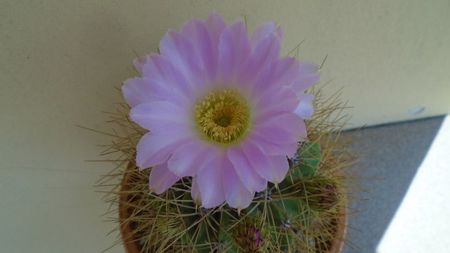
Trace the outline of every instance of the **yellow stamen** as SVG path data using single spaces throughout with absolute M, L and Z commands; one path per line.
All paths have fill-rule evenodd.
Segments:
M 222 144 L 231 144 L 240 140 L 246 133 L 249 127 L 250 121 L 250 109 L 246 99 L 240 94 L 237 91 L 229 89 L 225 89 L 221 90 L 213 91 L 197 101 L 195 108 L 195 119 L 197 126 L 204 137 L 210 141 Z

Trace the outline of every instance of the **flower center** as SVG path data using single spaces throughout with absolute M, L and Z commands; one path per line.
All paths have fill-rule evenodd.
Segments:
M 202 98 L 198 100 L 195 106 L 195 121 L 200 131 L 208 140 L 222 144 L 229 144 L 234 143 L 244 136 L 249 127 L 250 119 L 250 108 L 245 98 L 235 90 L 227 89 L 212 91 Z

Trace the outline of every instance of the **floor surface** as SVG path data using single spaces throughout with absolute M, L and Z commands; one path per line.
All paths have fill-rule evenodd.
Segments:
M 352 142 L 351 147 L 354 153 L 358 158 L 358 163 L 350 171 L 352 179 L 350 183 L 350 204 L 349 227 L 344 253 L 373 253 L 402 200 L 413 178 L 437 132 L 444 117 L 431 118 L 408 122 L 371 127 L 359 130 L 353 130 L 345 133 L 345 137 L 351 138 Z

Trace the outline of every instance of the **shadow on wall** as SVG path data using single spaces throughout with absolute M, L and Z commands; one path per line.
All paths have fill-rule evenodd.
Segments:
M 406 193 L 442 122 L 444 117 L 434 117 L 421 120 L 378 126 L 345 132 L 344 136 L 351 139 L 352 143 L 350 147 L 359 160 L 349 172 L 355 179 L 355 183 L 350 182 L 350 211 L 349 226 L 346 245 L 343 253 L 371 253 L 376 252 L 376 248 L 396 212 Z

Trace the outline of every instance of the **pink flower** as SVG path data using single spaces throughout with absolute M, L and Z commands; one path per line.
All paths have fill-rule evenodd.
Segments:
M 160 42 L 160 54 L 152 54 L 136 60 L 135 65 L 142 76 L 129 79 L 123 85 L 123 94 L 132 108 L 130 113 L 131 119 L 150 131 L 142 137 L 137 147 L 136 164 L 142 169 L 153 167 L 150 174 L 149 186 L 157 194 L 164 192 L 182 177 L 192 176 L 192 197 L 206 208 L 215 207 L 225 202 L 232 207 L 241 209 L 249 206 L 256 192 L 264 191 L 268 182 L 279 183 L 284 179 L 288 170 L 287 158 L 294 155 L 299 141 L 307 137 L 304 119 L 313 115 L 312 96 L 304 91 L 318 80 L 317 67 L 289 57 L 279 58 L 282 30 L 272 21 L 259 27 L 250 36 L 242 20 L 226 26 L 222 17 L 213 13 L 205 20 L 192 20 L 184 24 L 180 32 L 168 31 Z

